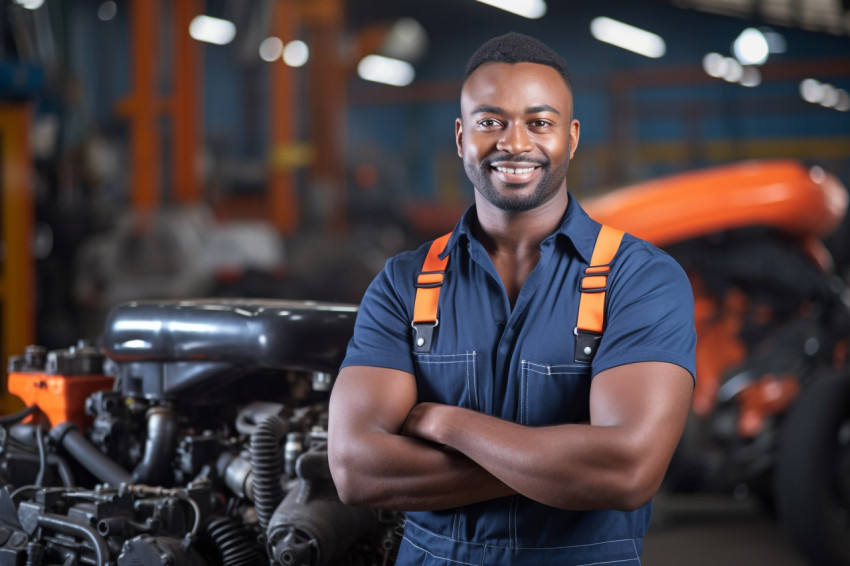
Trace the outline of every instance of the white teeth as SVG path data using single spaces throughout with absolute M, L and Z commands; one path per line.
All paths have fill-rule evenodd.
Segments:
M 514 174 L 523 174 L 531 172 L 534 170 L 534 167 L 516 169 L 504 167 L 496 167 L 496 170 L 503 173 Z

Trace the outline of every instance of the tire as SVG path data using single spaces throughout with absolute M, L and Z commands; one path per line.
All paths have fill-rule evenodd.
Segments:
M 784 424 L 775 477 L 775 497 L 780 520 L 797 548 L 815 564 L 826 566 L 850 566 L 850 374 L 831 374 L 819 375 L 803 392 L 792 408 Z

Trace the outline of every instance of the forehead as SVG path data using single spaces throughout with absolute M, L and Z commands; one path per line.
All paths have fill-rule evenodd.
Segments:
M 466 114 L 483 105 L 494 106 L 505 109 L 523 109 L 543 105 L 552 106 L 564 116 L 571 116 L 572 97 L 565 81 L 558 71 L 547 65 L 525 62 L 516 64 L 502 63 L 488 63 L 481 66 L 472 73 L 464 84 L 461 93 L 461 112 Z

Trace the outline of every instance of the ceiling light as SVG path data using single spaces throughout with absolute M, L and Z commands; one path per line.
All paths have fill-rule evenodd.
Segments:
M 850 93 L 843 89 L 838 89 L 838 101 L 834 107 L 837 110 L 845 112 L 850 111 Z
M 590 25 L 591 33 L 596 39 L 651 58 L 658 58 L 664 55 L 666 51 L 666 45 L 663 38 L 653 33 L 607 17 L 597 17 L 592 20 Z
M 15 0 L 19 5 L 26 9 L 35 10 L 39 8 L 43 5 L 45 0 Z
M 710 52 L 705 55 L 702 60 L 703 68 L 708 75 L 717 78 L 721 78 L 725 74 L 727 65 L 725 58 L 721 54 L 714 52 Z
M 309 48 L 306 43 L 300 40 L 294 40 L 288 43 L 287 43 L 283 50 L 283 59 L 286 64 L 291 67 L 300 67 L 306 64 L 309 59 Z
M 398 20 L 391 26 L 381 47 L 380 51 L 383 55 L 408 61 L 415 61 L 424 56 L 428 46 L 428 39 L 427 32 L 417 20 L 409 17 L 405 17 Z
M 103 21 L 109 21 L 115 18 L 117 14 L 117 5 L 115 1 L 111 0 L 103 1 L 98 8 L 97 14 L 99 19 Z
M 260 44 L 259 49 L 259 54 L 262 59 L 267 62 L 272 62 L 282 57 L 284 46 L 282 41 L 279 37 L 266 37 Z
M 722 76 L 723 79 L 729 82 L 739 82 L 743 76 L 744 72 L 743 68 L 739 62 L 730 57 L 726 57 L 725 60 L 726 65 L 724 74 Z
M 229 44 L 234 38 L 236 33 L 236 26 L 231 21 L 204 15 L 199 15 L 194 18 L 190 24 L 189 29 L 190 36 L 196 40 L 221 45 Z
M 398 86 L 405 86 L 409 84 L 413 81 L 415 74 L 413 67 L 407 62 L 377 55 L 368 55 L 362 59 L 358 65 L 358 75 L 365 80 Z
M 822 83 L 814 79 L 808 78 L 801 81 L 799 89 L 800 89 L 800 93 L 803 99 L 811 103 L 818 103 L 823 99 L 824 92 Z
M 760 65 L 766 61 L 770 52 L 768 41 L 763 32 L 754 28 L 747 28 L 737 37 L 733 43 L 733 52 L 738 60 L 743 64 L 756 65 Z
M 757 67 L 753 66 L 743 66 L 743 72 L 739 82 L 742 86 L 749 87 L 755 87 L 761 84 L 761 75 Z
M 537 19 L 542 17 L 547 12 L 547 6 L 544 0 L 478 0 L 479 2 L 531 19 Z
M 839 102 L 839 97 L 838 90 L 833 86 L 825 83 L 822 87 L 822 96 L 820 102 L 821 105 L 825 107 L 833 107 Z

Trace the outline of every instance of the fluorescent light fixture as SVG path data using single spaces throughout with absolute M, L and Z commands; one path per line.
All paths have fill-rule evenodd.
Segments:
M 35 10 L 39 8 L 43 5 L 45 0 L 15 0 L 19 5 L 26 9 Z
M 479 2 L 531 19 L 537 19 L 542 17 L 547 12 L 547 6 L 544 0 L 478 0 Z
M 666 45 L 663 38 L 653 33 L 607 17 L 598 17 L 591 20 L 590 29 L 593 37 L 600 41 L 652 58 L 658 58 L 664 55 L 666 51 Z
M 219 45 L 224 45 L 229 43 L 234 39 L 236 32 L 236 27 L 234 23 L 227 20 L 204 15 L 199 15 L 194 18 L 190 24 L 189 29 L 190 36 L 196 40 Z
M 415 76 L 415 72 L 412 66 L 407 62 L 378 55 L 368 55 L 362 59 L 358 65 L 358 75 L 365 80 L 396 86 L 405 86 L 411 83 Z
M 262 59 L 267 62 L 272 62 L 282 57 L 284 46 L 283 41 L 277 37 L 272 36 L 266 38 L 260 43 L 259 50 L 259 54 Z
M 747 28 L 737 37 L 733 43 L 733 52 L 738 60 L 743 64 L 748 65 L 761 65 L 767 60 L 770 50 L 768 40 L 763 32 L 755 28 Z
M 309 59 L 309 48 L 306 43 L 300 40 L 294 40 L 286 44 L 286 45 L 283 49 L 283 59 L 286 64 L 291 67 L 302 67 Z
M 801 81 L 799 88 L 802 98 L 806 101 L 812 103 L 818 103 L 823 99 L 824 93 L 823 84 L 816 80 L 811 78 L 808 78 Z

